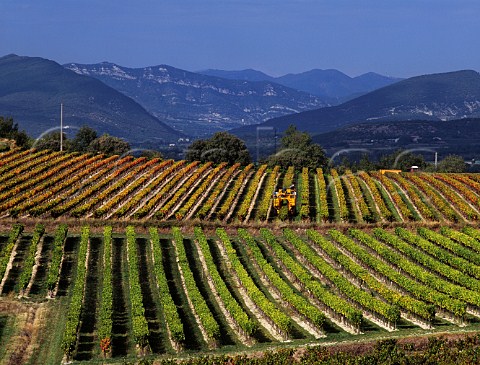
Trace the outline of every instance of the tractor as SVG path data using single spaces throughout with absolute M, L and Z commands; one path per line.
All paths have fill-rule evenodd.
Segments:
M 295 215 L 296 199 L 296 194 L 295 187 L 296 186 L 292 185 L 288 188 L 282 188 L 274 192 L 273 197 L 273 207 L 276 211 L 277 215 L 278 215 L 282 206 L 286 204 L 288 207 L 288 211 L 291 216 Z

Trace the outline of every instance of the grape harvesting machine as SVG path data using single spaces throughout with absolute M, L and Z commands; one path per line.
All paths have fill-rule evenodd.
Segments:
M 283 188 L 278 190 L 274 192 L 273 197 L 273 207 L 275 208 L 277 215 L 278 215 L 282 206 L 286 204 L 288 206 L 288 210 L 289 214 L 293 216 L 295 214 L 296 200 L 296 193 L 294 185 L 291 185 L 288 189 Z

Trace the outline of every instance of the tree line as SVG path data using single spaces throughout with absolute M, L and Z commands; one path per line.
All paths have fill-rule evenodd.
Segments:
M 290 125 L 281 138 L 279 151 L 271 155 L 258 163 L 267 163 L 270 166 L 279 166 L 283 169 L 293 166 L 298 169 L 306 167 L 312 170 L 318 167 L 326 168 L 335 167 L 341 174 L 347 170 L 358 171 L 370 171 L 382 169 L 397 169 L 408 172 L 412 166 L 417 166 L 420 171 L 435 172 L 466 172 L 466 165 L 462 156 L 454 155 L 448 155 L 437 164 L 427 163 L 423 155 L 403 150 L 398 150 L 382 156 L 377 160 L 371 160 L 368 154 L 364 154 L 359 161 L 350 161 L 345 154 L 338 162 L 327 158 L 325 151 L 321 146 L 313 142 L 312 137 L 306 132 L 298 131 L 294 125 Z M 218 132 L 208 139 L 193 141 L 186 153 L 186 159 L 190 161 L 212 162 L 216 163 L 225 162 L 246 165 L 252 162 L 249 152 L 244 142 L 237 137 L 227 132 Z
M 416 154 L 407 150 L 399 149 L 391 153 L 383 155 L 377 160 L 371 160 L 368 154 L 363 154 L 358 162 L 349 160 L 347 156 L 343 156 L 335 166 L 340 174 L 347 170 L 355 171 L 373 171 L 383 169 L 396 169 L 404 171 L 410 171 L 413 165 L 418 167 L 419 171 L 428 172 L 434 172 L 457 173 L 467 172 L 467 166 L 462 156 L 456 155 L 448 155 L 436 164 L 426 161 L 424 156 L 420 154 Z
M 298 169 L 306 167 L 312 170 L 318 167 L 326 168 L 334 167 L 341 173 L 347 170 L 357 171 L 361 170 L 368 171 L 383 169 L 397 169 L 408 172 L 412 166 L 418 166 L 421 171 L 454 172 L 465 172 L 467 168 L 463 158 L 457 155 L 448 155 L 436 165 L 426 162 L 423 155 L 401 150 L 381 156 L 378 160 L 371 160 L 368 154 L 363 154 L 359 161 L 351 161 L 346 154 L 338 162 L 328 159 L 323 148 L 314 142 L 309 134 L 298 130 L 294 125 L 290 125 L 284 133 L 280 141 L 280 147 L 278 151 L 258 163 L 265 163 L 271 166 L 280 166 L 283 170 L 293 165 Z M 244 142 L 237 137 L 227 132 L 217 132 L 211 138 L 195 140 L 185 151 L 185 160 L 192 161 L 211 162 L 217 164 L 224 162 L 231 164 L 239 163 L 245 166 L 253 161 Z M 121 155 L 131 151 L 131 145 L 123 139 L 105 134 L 99 136 L 95 130 L 87 126 L 83 126 L 77 132 L 73 139 L 69 139 L 63 132 L 63 150 L 70 152 L 93 153 L 102 153 L 108 155 Z M 0 117 L 0 139 L 10 141 L 20 148 L 29 148 L 34 147 L 38 149 L 60 150 L 60 131 L 55 131 L 47 134 L 36 140 L 29 137 L 24 131 L 20 131 L 17 123 L 11 118 Z M 161 152 L 149 150 L 141 153 L 147 157 L 162 157 Z M 7 142 L 0 142 L 0 151 L 10 148 Z
M 87 126 L 83 126 L 77 132 L 74 138 L 70 139 L 63 132 L 63 150 L 69 152 L 94 153 L 103 153 L 107 155 L 121 155 L 129 151 L 131 148 L 129 143 L 123 139 L 105 134 L 99 136 L 95 130 Z M 60 131 L 51 132 L 38 139 L 34 139 L 27 135 L 26 131 L 20 131 L 18 124 L 14 122 L 13 118 L 5 118 L 0 116 L 0 138 L 4 141 L 0 147 L 0 151 L 14 146 L 25 149 L 31 148 L 35 148 L 39 150 L 47 149 L 56 151 L 60 150 L 61 140 L 60 135 Z

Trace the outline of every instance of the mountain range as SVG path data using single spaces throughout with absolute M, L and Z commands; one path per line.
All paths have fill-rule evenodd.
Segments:
M 177 130 L 189 135 L 208 136 L 219 130 L 224 130 L 246 125 L 257 124 L 276 117 L 324 107 L 330 105 L 321 98 L 269 81 L 236 80 L 193 73 L 166 65 L 161 65 L 142 68 L 127 68 L 112 63 L 105 62 L 91 65 L 70 63 L 63 66 L 78 74 L 95 78 L 135 100 L 156 117 L 164 121 Z
M 324 108 L 286 116 L 269 120 L 257 126 L 245 127 L 231 131 L 242 137 L 255 136 L 258 127 L 265 129 L 274 128 L 280 133 L 291 124 L 295 124 L 299 130 L 307 131 L 313 135 L 332 131 L 352 123 L 382 121 L 417 120 L 449 120 L 480 116 L 480 73 L 470 70 L 426 75 L 407 79 L 374 91 L 337 106 Z
M 279 84 L 267 75 L 254 70 L 219 72 L 218 76 L 207 76 L 164 65 L 133 69 L 107 63 L 92 65 L 70 64 L 62 66 L 55 62 L 41 58 L 10 55 L 0 58 L 0 116 L 11 117 L 31 135 L 36 137 L 46 130 L 59 128 L 60 103 L 64 103 L 64 124 L 73 128 L 87 124 L 98 131 L 125 138 L 135 146 L 145 143 L 152 147 L 171 144 L 187 136 L 210 136 L 214 131 L 243 126 L 229 130 L 252 145 L 258 146 L 258 138 L 271 142 L 291 124 L 313 135 L 315 140 L 333 147 L 351 146 L 371 143 L 368 138 L 388 130 L 383 140 L 399 140 L 407 143 L 409 138 L 416 138 L 412 130 L 417 126 L 423 128 L 419 121 L 431 123 L 426 128 L 442 121 L 452 121 L 443 124 L 440 138 L 445 142 L 450 128 L 454 140 L 456 121 L 470 118 L 470 124 L 461 131 L 475 128 L 480 117 L 480 73 L 469 70 L 419 76 L 395 82 L 338 105 L 330 106 L 320 97 Z M 384 77 L 371 73 L 354 78 L 356 84 L 367 88 L 385 82 Z M 314 84 L 315 74 L 314 70 L 299 77 Z M 332 82 L 331 90 L 345 88 L 340 81 Z M 332 76 L 338 75 L 338 71 L 326 70 Z
M 177 141 L 183 135 L 153 116 L 135 101 L 96 79 L 78 74 L 65 68 L 53 61 L 35 57 L 24 57 L 11 54 L 0 58 L 0 116 L 12 116 L 22 129 L 32 136 L 37 137 L 44 132 L 60 126 L 60 104 L 64 103 L 64 126 L 78 126 L 87 125 L 102 133 L 108 133 L 118 137 L 122 137 L 135 144 L 149 140 L 153 143 L 167 143 L 171 141 Z
M 273 77 L 259 71 L 248 69 L 240 71 L 229 71 L 211 69 L 198 72 L 207 75 L 237 80 L 256 81 L 265 81 L 274 82 L 292 88 L 306 92 L 319 97 L 333 105 L 339 104 L 369 92 L 392 84 L 402 80 L 401 78 L 388 77 L 371 72 L 355 77 L 351 77 L 335 69 L 326 69 L 328 70 L 314 69 L 306 72 L 295 74 L 293 73 L 278 77 Z

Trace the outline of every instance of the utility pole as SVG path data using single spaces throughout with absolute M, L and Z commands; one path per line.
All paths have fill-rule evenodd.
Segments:
M 435 153 L 435 171 L 437 168 L 438 158 L 438 154 L 436 151 Z
M 61 112 L 60 119 L 60 150 L 62 153 L 63 149 L 63 103 L 61 103 L 60 114 Z
M 274 154 L 278 153 L 277 152 L 277 130 L 275 127 L 274 132 Z

